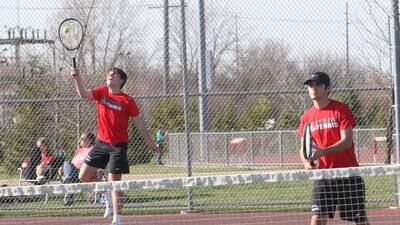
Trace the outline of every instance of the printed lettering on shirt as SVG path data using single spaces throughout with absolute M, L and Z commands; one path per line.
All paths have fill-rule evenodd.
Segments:
M 122 105 L 121 107 L 120 103 L 112 101 L 112 100 L 105 98 L 107 97 L 102 97 L 101 102 L 103 104 L 110 108 L 120 111 L 122 110 Z
M 312 127 L 311 126 L 312 131 L 317 130 L 329 129 L 334 128 L 338 128 L 339 126 L 337 119 L 333 117 L 329 118 L 326 118 L 318 120 L 313 122 Z

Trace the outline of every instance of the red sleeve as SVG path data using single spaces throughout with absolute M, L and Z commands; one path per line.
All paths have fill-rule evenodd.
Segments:
M 103 86 L 100 86 L 92 89 L 92 93 L 93 97 L 91 99 L 93 100 L 100 101 L 102 97 L 105 94 L 103 94 L 106 89 L 107 91 L 107 87 Z
M 135 117 L 139 115 L 139 110 L 135 101 L 132 97 L 131 100 L 129 102 L 129 113 L 131 117 Z
M 352 113 L 350 109 L 347 105 L 344 105 L 340 113 L 340 123 L 339 121 L 340 129 L 342 130 L 350 127 L 354 128 L 356 125 L 356 120 Z

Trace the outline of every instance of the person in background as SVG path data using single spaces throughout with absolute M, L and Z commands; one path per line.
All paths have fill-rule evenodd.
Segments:
M 25 179 L 30 180 L 34 180 L 37 178 L 37 174 L 36 170 L 39 165 L 40 163 L 41 165 L 42 150 L 43 152 L 46 148 L 47 150 L 46 140 L 44 137 L 40 137 L 36 142 L 35 147 L 33 147 L 29 155 L 24 160 L 21 167 L 22 169 L 22 174 Z
M 50 152 L 47 146 L 47 141 L 45 137 L 40 137 L 37 141 L 35 147 L 31 151 L 28 157 L 25 158 L 23 162 L 21 167 L 22 169 L 23 177 L 28 180 L 34 180 L 41 181 L 45 179 L 49 172 L 51 163 L 56 159 Z
M 81 168 L 85 158 L 93 147 L 96 139 L 95 135 L 92 133 L 83 133 L 80 137 L 78 150 L 77 148 L 74 153 L 71 161 L 65 161 L 63 167 L 64 180 L 63 183 L 80 183 L 79 176 L 80 167 Z M 73 204 L 73 200 L 74 194 L 66 194 L 64 200 L 64 206 L 68 206 Z M 106 208 L 109 203 L 107 197 L 103 197 L 106 205 Z M 100 180 L 100 177 L 96 177 L 97 180 Z
M 36 167 L 36 171 L 37 177 L 36 179 L 40 181 L 46 179 L 51 179 L 50 175 L 51 176 L 54 176 L 50 173 L 54 172 L 52 170 L 52 164 L 55 162 L 56 158 L 57 157 L 54 157 L 50 151 L 47 146 L 46 140 L 44 139 L 38 139 L 41 141 L 41 145 L 40 149 L 41 153 L 41 157 L 40 164 Z
M 80 137 L 79 144 L 79 146 L 75 151 L 71 160 L 72 161 L 65 161 L 63 166 L 64 182 L 65 183 L 78 183 L 79 181 L 79 171 L 83 163 L 84 159 L 93 147 L 96 139 L 94 134 L 92 133 L 83 133 Z
M 156 139 L 157 146 L 159 147 L 160 151 L 158 152 L 156 152 L 155 159 L 156 165 L 162 165 L 161 158 L 162 158 L 162 154 L 164 150 L 164 145 L 165 135 L 166 135 L 164 131 L 160 129 L 156 132 L 155 140 Z

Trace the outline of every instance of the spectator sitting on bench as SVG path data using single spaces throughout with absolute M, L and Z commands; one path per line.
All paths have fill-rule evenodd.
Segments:
M 55 160 L 55 158 L 50 152 L 46 145 L 46 143 L 45 142 L 42 146 L 41 151 L 41 159 L 40 163 L 36 168 L 37 180 L 42 180 L 48 178 L 50 178 L 51 174 L 52 165 Z
M 58 169 L 62 164 L 64 160 L 64 154 L 59 154 L 55 156 L 51 154 L 47 146 L 47 141 L 45 137 L 40 137 L 37 141 L 35 147 L 31 151 L 29 156 L 24 159 L 22 166 L 22 177 L 27 180 L 34 182 L 34 184 L 42 184 L 49 180 L 52 180 L 57 174 Z M 58 151 L 61 153 L 64 151 Z
M 49 162 L 52 158 L 48 155 L 48 151 L 46 138 L 42 137 L 40 137 L 37 141 L 35 147 L 33 147 L 28 157 L 25 158 L 22 165 L 23 172 L 23 177 L 28 180 L 34 180 L 38 178 L 38 174 L 42 175 L 41 174 L 42 172 L 45 168 L 45 162 Z M 45 156 L 41 156 L 44 152 Z M 42 159 L 46 161 L 42 163 Z
M 71 161 L 65 161 L 63 166 L 64 182 L 62 183 L 80 183 L 79 176 L 80 169 L 84 161 L 84 159 L 94 146 L 96 138 L 93 133 L 83 133 L 80 138 L 79 143 L 79 148 L 75 150 L 73 157 Z M 73 204 L 73 200 L 74 194 L 66 194 L 64 200 L 64 206 L 68 206 Z M 104 171 L 99 171 L 93 179 L 93 181 L 101 181 L 104 176 Z M 108 201 L 107 197 L 110 193 L 104 193 L 104 200 L 107 205 Z
M 79 171 L 83 163 L 84 159 L 93 147 L 95 142 L 95 135 L 92 133 L 83 133 L 80 138 L 79 144 L 79 148 L 75 150 L 73 157 L 71 161 L 65 161 L 64 164 L 63 168 L 64 176 L 64 183 L 78 183 L 79 181 Z

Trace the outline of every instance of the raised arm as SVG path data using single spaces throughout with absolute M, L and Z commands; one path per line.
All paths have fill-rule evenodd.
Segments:
M 75 85 L 77 92 L 78 93 L 80 97 L 85 98 L 92 98 L 92 92 L 91 90 L 87 90 L 84 85 L 78 68 L 72 68 L 71 71 L 71 75 L 74 80 Z

